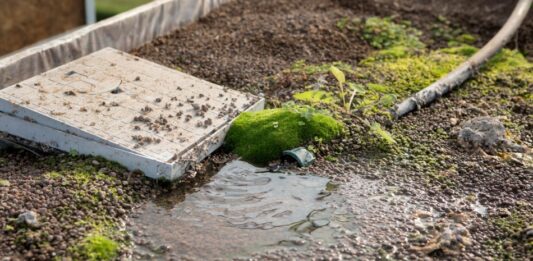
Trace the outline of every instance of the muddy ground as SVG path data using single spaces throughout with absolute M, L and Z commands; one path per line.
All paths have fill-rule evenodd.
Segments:
M 412 155 L 400 156 L 377 152 L 346 139 L 337 140 L 328 145 L 329 153 L 322 152 L 316 164 L 304 171 L 327 177 L 341 185 L 364 179 L 381 184 L 390 193 L 407 198 L 409 202 L 398 203 L 385 200 L 377 205 L 390 204 L 389 212 L 361 214 L 361 235 L 347 235 L 331 246 L 312 244 L 307 251 L 278 250 L 252 255 L 261 259 L 366 259 L 385 258 L 404 259 L 425 258 L 470 260 L 479 259 L 526 259 L 531 257 L 532 191 L 533 169 L 515 161 L 460 147 L 452 133 L 456 126 L 476 116 L 506 116 L 506 121 L 521 127 L 517 137 L 526 146 L 533 146 L 532 104 L 497 93 L 487 97 L 465 85 L 463 91 L 453 93 L 434 104 L 402 119 L 388 128 L 393 134 L 411 140 L 405 146 L 418 151 Z M 509 6 L 514 1 L 470 1 L 466 7 L 464 1 L 448 1 L 449 5 L 434 0 L 431 8 L 420 1 L 281 0 L 259 1 L 238 0 L 223 7 L 197 22 L 131 52 L 136 55 L 222 85 L 257 94 L 263 93 L 272 106 L 291 99 L 292 93 L 302 85 L 302 78 L 296 77 L 275 78 L 299 59 L 314 64 L 337 61 L 355 65 L 375 50 L 357 34 L 347 34 L 339 30 L 335 23 L 345 17 L 391 16 L 398 20 L 408 20 L 424 33 L 422 39 L 432 50 L 446 45 L 448 39 L 434 34 L 432 25 L 453 26 L 479 36 L 475 45 L 480 46 L 494 34 L 510 11 L 502 2 Z M 211 177 L 200 170 L 196 177 L 167 188 L 142 179 L 139 175 L 114 166 L 101 167 L 101 160 L 70 155 L 36 155 L 26 152 L 10 150 L 2 154 L 0 178 L 10 182 L 0 186 L 0 224 L 3 228 L 0 241 L 0 258 L 45 260 L 64 255 L 78 257 L 84 252 L 76 248 L 80 241 L 95 230 L 93 223 L 112 224 L 122 223 L 135 207 L 158 195 L 161 190 L 177 189 L 186 193 Z M 529 57 L 533 54 L 533 20 L 529 19 L 509 48 L 517 47 Z M 37 211 L 41 218 L 39 228 L 17 227 L 17 215 L 27 210 Z M 84 173 L 103 173 L 114 178 L 86 179 L 70 172 L 74 165 L 87 168 Z M 373 193 L 345 188 L 338 192 L 348 198 L 366 197 Z M 127 242 L 129 236 L 112 231 L 108 236 L 120 242 Z M 91 200 L 93 196 L 107 198 L 100 191 L 113 191 L 112 196 L 101 203 Z M 231 157 L 223 151 L 214 158 Z M 59 179 L 52 171 L 56 171 L 68 177 Z M 438 15 L 445 15 L 448 21 L 444 25 Z M 129 252 L 126 248 L 119 251 L 125 257 Z M 409 211 L 402 211 L 404 204 L 410 205 Z M 512 102 L 502 104 L 502 97 Z M 88 188 L 89 195 L 79 192 Z

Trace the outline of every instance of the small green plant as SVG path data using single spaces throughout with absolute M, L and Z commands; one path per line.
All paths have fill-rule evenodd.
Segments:
M 346 77 L 343 71 L 338 68 L 334 66 L 330 66 L 330 71 L 336 79 L 338 84 L 339 89 L 343 107 L 347 113 L 351 110 L 351 105 L 353 102 L 354 98 L 357 93 L 361 91 L 361 89 L 360 85 L 358 85 L 351 83 L 347 83 L 346 81 Z M 345 85 L 347 85 L 352 89 L 352 93 L 347 103 L 346 98 L 346 96 Z
M 349 22 L 349 18 L 348 17 L 345 17 L 341 18 L 341 19 L 337 21 L 336 25 L 338 29 L 343 30 L 346 28 Z
M 328 73 L 331 67 L 334 66 L 341 70 L 345 72 L 353 72 L 352 66 L 346 63 L 338 61 L 329 63 L 317 64 L 319 65 L 313 64 L 307 64 L 305 60 L 297 60 L 291 65 L 290 69 L 284 71 L 286 72 L 295 73 L 303 73 L 307 75 L 312 75 Z
M 340 94 L 343 104 L 343 105 L 346 109 L 346 95 L 344 90 L 344 86 L 346 82 L 346 78 L 344 73 L 341 70 L 334 66 L 330 66 L 330 71 L 336 79 L 337 80 L 340 92 Z
M 15 230 L 15 227 L 14 227 L 10 225 L 5 225 L 3 229 L 5 233 L 6 232 L 10 232 Z
M 349 99 L 347 109 L 346 107 L 347 112 L 349 112 L 351 111 L 351 107 L 353 103 L 356 96 L 357 95 L 363 95 L 366 91 L 362 85 L 353 83 L 348 83 L 348 85 L 352 90 L 352 94 Z
M 324 159 L 331 162 L 337 162 L 338 160 L 338 158 L 334 156 L 330 155 L 326 155 Z

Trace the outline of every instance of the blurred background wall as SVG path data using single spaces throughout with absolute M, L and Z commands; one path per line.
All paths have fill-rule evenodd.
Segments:
M 87 20 L 85 5 L 86 0 L 4 0 L 0 0 L 0 56 L 10 53 L 35 43 L 39 41 L 71 30 L 86 24 Z M 95 5 L 95 14 L 92 14 L 99 20 L 107 18 L 128 10 L 153 0 L 87 0 L 92 2 L 90 6 Z
M 85 24 L 85 0 L 0 0 L 0 56 L 32 44 L 38 41 L 70 30 Z

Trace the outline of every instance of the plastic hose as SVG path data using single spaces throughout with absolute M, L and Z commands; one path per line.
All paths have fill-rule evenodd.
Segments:
M 450 73 L 429 86 L 413 95 L 394 107 L 392 111 L 393 116 L 397 119 L 423 106 L 430 104 L 445 94 L 451 91 L 456 87 L 462 84 L 476 73 L 480 67 L 492 57 L 509 42 L 520 26 L 527 15 L 533 0 L 519 0 L 512 14 L 505 24 L 495 36 L 480 50 L 473 56 Z

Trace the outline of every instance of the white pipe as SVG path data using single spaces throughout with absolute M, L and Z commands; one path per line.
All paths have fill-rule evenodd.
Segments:
M 96 21 L 96 13 L 95 4 L 94 0 L 85 0 L 85 17 L 86 23 L 87 25 L 92 24 L 94 24 Z
M 526 17 L 531 6 L 533 0 L 519 0 L 512 14 L 505 24 L 495 36 L 480 50 L 473 56 L 453 71 L 444 77 L 400 103 L 393 108 L 392 113 L 396 119 L 405 115 L 410 112 L 427 105 L 449 92 L 469 79 L 486 62 L 508 43 L 516 32 Z

